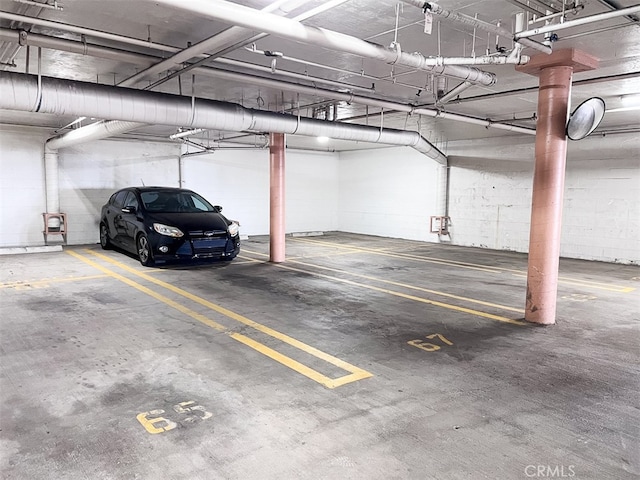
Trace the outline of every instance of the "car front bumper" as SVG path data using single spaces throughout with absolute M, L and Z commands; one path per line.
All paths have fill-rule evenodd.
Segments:
M 187 237 L 175 238 L 162 235 L 154 235 L 149 239 L 153 250 L 153 256 L 155 260 L 222 259 L 230 260 L 238 255 L 240 248 L 240 240 L 239 236 L 232 237 L 228 235 L 215 237 Z

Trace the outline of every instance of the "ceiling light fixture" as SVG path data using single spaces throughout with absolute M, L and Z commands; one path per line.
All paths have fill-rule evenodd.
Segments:
M 206 130 L 205 129 L 199 128 L 185 131 L 181 131 L 175 134 L 169 136 L 169 138 L 173 140 L 197 134 L 202 132 Z
M 318 138 L 317 136 L 317 141 L 324 144 L 328 142 L 330 140 L 329 137 L 323 136 L 319 136 Z

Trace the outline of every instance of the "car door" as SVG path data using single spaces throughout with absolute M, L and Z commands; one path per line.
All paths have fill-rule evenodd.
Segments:
M 141 214 L 138 200 L 135 192 L 129 191 L 124 201 L 124 205 L 121 211 L 121 216 L 120 220 L 121 226 L 121 234 L 122 245 L 129 250 L 135 251 L 135 236 L 141 222 L 140 222 L 139 218 Z
M 106 221 L 109 232 L 109 236 L 114 244 L 121 245 L 121 240 L 119 232 L 121 219 L 121 210 L 128 192 L 127 190 L 122 190 L 112 196 L 105 212 Z

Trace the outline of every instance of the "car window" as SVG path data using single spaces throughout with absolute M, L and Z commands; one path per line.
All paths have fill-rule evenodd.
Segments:
M 125 207 L 134 207 L 138 209 L 139 204 L 136 196 L 135 193 L 130 191 L 126 197 L 124 204 Z
M 206 211 L 211 211 L 214 209 L 209 204 L 198 196 L 194 195 L 191 195 L 191 197 L 194 207 L 195 208 L 199 210 Z
M 114 207 L 118 208 L 122 208 L 124 205 L 124 201 L 128 192 L 128 191 L 124 190 L 119 192 L 115 195 L 115 197 L 113 203 Z
M 155 191 L 151 192 L 143 192 L 140 196 L 146 210 L 152 212 L 174 213 L 187 212 L 191 213 L 202 212 L 210 212 L 214 211 L 214 207 L 202 197 L 192 192 L 184 191 Z

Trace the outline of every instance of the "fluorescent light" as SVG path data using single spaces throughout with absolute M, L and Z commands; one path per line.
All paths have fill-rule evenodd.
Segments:
M 316 138 L 319 143 L 326 143 L 330 140 L 329 137 L 323 136 L 320 136 Z
M 177 139 L 197 134 L 202 132 L 206 130 L 204 129 L 198 128 L 200 129 L 196 129 L 185 131 L 179 132 L 175 134 L 169 136 L 170 139 Z

